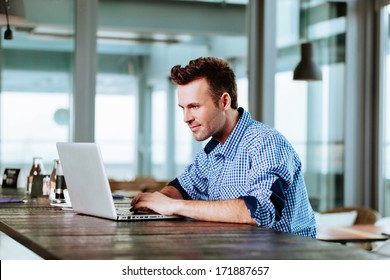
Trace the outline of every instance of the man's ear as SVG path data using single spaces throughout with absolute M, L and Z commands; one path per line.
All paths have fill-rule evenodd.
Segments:
M 225 109 L 229 109 L 231 105 L 231 100 L 230 95 L 226 92 L 224 92 L 221 97 L 220 99 L 222 107 Z

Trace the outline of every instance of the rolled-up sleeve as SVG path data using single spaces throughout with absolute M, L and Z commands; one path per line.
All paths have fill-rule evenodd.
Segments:
M 285 191 L 292 182 L 294 173 L 296 168 L 292 159 L 294 155 L 284 143 L 283 139 L 281 139 L 276 135 L 272 135 L 262 140 L 262 142 L 252 146 L 250 161 L 250 175 L 248 196 L 241 197 L 250 211 L 253 218 L 255 218 L 258 225 L 264 227 L 271 227 L 282 219 L 283 214 L 286 204 L 286 198 Z

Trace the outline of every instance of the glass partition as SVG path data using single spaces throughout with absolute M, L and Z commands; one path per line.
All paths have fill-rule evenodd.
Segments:
M 277 64 L 277 73 L 275 79 L 275 127 L 283 133 L 293 145 L 302 160 L 305 179 L 313 208 L 318 211 L 343 205 L 344 195 L 343 175 L 344 171 L 344 98 L 346 13 L 345 4 L 325 1 L 302 1 L 278 0 L 277 7 L 277 45 L 278 49 Z M 321 67 L 323 77 L 322 81 L 293 81 L 293 71 L 300 59 L 300 44 L 307 41 L 313 42 L 314 59 Z
M 189 60 L 203 56 L 215 56 L 229 60 L 237 73 L 240 101 L 240 106 L 247 107 L 247 87 L 246 64 L 247 58 L 246 11 L 247 0 L 227 1 L 223 6 L 217 1 L 154 1 L 152 5 L 146 1 L 125 1 L 99 0 L 97 6 L 97 59 L 96 94 L 90 102 L 95 104 L 95 120 L 82 112 L 76 116 L 72 114 L 73 108 L 80 109 L 80 104 L 74 104 L 73 80 L 75 40 L 74 35 L 75 1 L 61 0 L 53 1 L 35 0 L 25 2 L 26 22 L 17 26 L 10 24 L 14 32 L 13 40 L 0 40 L 1 57 L 0 64 L 1 80 L 0 89 L 0 166 L 2 171 L 5 167 L 22 168 L 26 174 L 32 163 L 32 156 L 43 156 L 46 172 L 51 170 L 54 159 L 58 157 L 55 142 L 72 141 L 74 129 L 73 124 L 85 119 L 96 127 L 88 138 L 100 144 L 109 178 L 120 180 L 130 180 L 137 176 L 153 176 L 161 180 L 169 180 L 183 171 L 184 167 L 192 161 L 194 154 L 205 144 L 194 141 L 191 132 L 184 123 L 168 78 L 172 65 L 187 64 Z M 232 16 L 231 25 L 221 24 L 221 19 L 225 19 L 226 13 Z M 200 25 L 198 20 L 200 11 L 214 16 L 207 16 Z M 143 16 L 145 11 L 149 14 L 147 18 Z M 177 5 L 173 11 L 170 5 Z M 77 94 L 83 94 L 82 88 Z
M 381 161 L 379 165 L 381 167 L 379 172 L 380 176 L 379 203 L 381 214 L 384 216 L 390 216 L 390 128 L 389 130 L 390 121 L 390 64 L 390 5 L 387 5 L 381 8 L 380 33 L 380 65 L 380 101 L 379 103 L 381 115 L 379 118 L 381 120 L 379 129 L 380 143 L 379 160 Z

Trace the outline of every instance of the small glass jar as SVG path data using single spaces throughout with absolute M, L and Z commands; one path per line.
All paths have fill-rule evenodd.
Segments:
M 32 185 L 34 176 L 37 175 L 45 174 L 45 170 L 43 165 L 43 161 L 41 157 L 33 157 L 33 163 L 29 173 L 28 180 L 27 189 L 27 193 L 30 194 L 31 192 Z

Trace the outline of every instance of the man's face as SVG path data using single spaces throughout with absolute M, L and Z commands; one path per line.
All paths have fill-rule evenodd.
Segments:
M 183 110 L 183 119 L 185 123 L 187 123 L 197 141 L 202 141 L 207 139 L 212 135 L 216 140 L 220 140 L 223 133 L 223 128 L 225 123 L 224 112 L 222 104 L 217 107 L 214 102 L 209 92 L 209 87 L 206 79 L 200 79 L 192 82 L 190 84 L 178 86 L 178 99 L 179 105 Z

